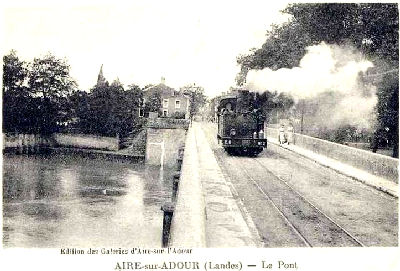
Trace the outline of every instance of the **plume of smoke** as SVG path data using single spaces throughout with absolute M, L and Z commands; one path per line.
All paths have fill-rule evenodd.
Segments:
M 267 90 L 271 91 L 284 92 L 292 96 L 296 101 L 301 100 L 314 101 L 313 103 L 316 108 L 313 109 L 315 125 L 319 125 L 332 128 L 347 124 L 363 128 L 371 128 L 371 117 L 377 100 L 374 86 L 366 86 L 360 82 L 360 76 L 369 68 L 374 67 L 372 63 L 364 59 L 360 53 L 350 46 L 329 45 L 323 42 L 317 45 L 308 47 L 306 55 L 301 59 L 299 67 L 295 67 L 291 69 L 281 69 L 274 71 L 268 68 L 261 70 L 250 70 L 246 79 L 248 89 L 260 92 Z

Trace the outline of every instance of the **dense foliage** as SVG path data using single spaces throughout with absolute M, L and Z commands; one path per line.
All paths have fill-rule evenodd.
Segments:
M 330 44 L 337 44 L 341 45 L 350 44 L 361 52 L 374 63 L 374 67 L 370 70 L 371 74 L 385 75 L 379 77 L 377 94 L 378 102 L 376 109 L 378 124 L 375 135 L 381 137 L 392 143 L 394 150 L 393 156 L 398 157 L 398 101 L 398 44 L 398 9 L 397 4 L 385 4 L 377 3 L 355 4 L 330 3 L 326 4 L 291 4 L 282 11 L 292 17 L 286 24 L 272 26 L 272 30 L 267 32 L 267 39 L 261 48 L 252 50 L 248 55 L 239 56 L 237 60 L 242 69 L 237 76 L 237 83 L 240 85 L 244 84 L 248 71 L 252 69 L 259 69 L 268 68 L 275 70 L 282 68 L 290 68 L 298 66 L 301 59 L 306 54 L 306 47 L 324 42 Z
M 200 86 L 197 86 L 193 84 L 194 85 L 187 85 L 183 87 L 180 89 L 182 93 L 188 97 L 189 97 L 190 106 L 189 110 L 189 114 L 191 119 L 197 114 L 198 114 L 201 108 L 202 107 L 207 103 L 207 99 L 204 93 L 204 88 Z
M 66 61 L 49 54 L 41 58 L 35 58 L 31 64 L 18 59 L 15 51 L 11 51 L 8 55 L 4 56 L 3 61 L 3 131 L 7 133 L 29 133 L 50 134 L 56 132 L 70 132 L 110 136 L 129 137 L 139 132 L 146 120 L 145 116 L 150 112 L 161 112 L 161 91 L 166 88 L 174 90 L 166 86 L 159 88 L 155 87 L 155 91 L 150 94 L 144 105 L 143 89 L 133 84 L 125 88 L 117 79 L 110 84 L 103 75 L 101 68 L 98 78 L 97 84 L 88 91 L 79 90 L 69 73 L 70 68 Z M 192 87 L 188 89 L 184 88 L 191 102 L 190 112 L 192 116 L 197 113 L 199 109 L 206 101 L 203 88 L 199 87 Z M 185 112 L 177 112 L 171 118 L 185 119 Z
M 57 131 L 68 118 L 68 96 L 74 89 L 76 85 L 74 81 L 69 75 L 69 65 L 63 60 L 57 59 L 50 54 L 42 58 L 38 58 L 34 59 L 33 63 L 27 63 L 20 61 L 16 55 L 15 51 L 11 51 L 9 55 L 3 56 L 3 130 L 7 132 L 24 132 L 48 134 Z
M 378 99 L 378 103 L 376 107 L 377 111 L 377 115 L 378 125 L 377 129 L 375 133 L 374 148 L 375 152 L 379 144 L 380 138 L 388 142 L 393 144 L 393 157 L 398 157 L 399 125 L 399 90 L 399 83 L 398 74 L 390 73 L 384 75 L 382 82 L 379 87 L 377 93 Z
M 243 83 L 249 69 L 262 69 L 267 67 L 274 70 L 282 68 L 291 68 L 299 65 L 299 61 L 304 56 L 306 47 L 318 44 L 323 41 L 329 44 L 344 44 L 349 43 L 374 60 L 383 58 L 389 61 L 398 61 L 398 12 L 396 4 L 352 4 L 327 3 L 323 4 L 290 4 L 283 12 L 292 16 L 291 20 L 283 25 L 273 26 L 271 30 L 267 32 L 267 39 L 260 49 L 253 50 L 250 54 L 238 56 L 238 62 L 241 66 L 241 71 L 237 79 L 239 84 Z
M 279 113 L 282 118 L 286 118 L 285 113 L 293 106 L 294 102 L 292 97 L 284 93 L 280 93 L 268 91 L 266 91 L 260 94 L 257 94 L 257 100 L 262 111 L 263 115 L 267 117 L 266 121 L 270 122 L 273 117 L 275 122 L 277 121 L 276 117 Z M 274 110 L 275 114 L 271 114 Z
M 98 84 L 91 89 L 89 93 L 78 91 L 71 96 L 71 103 L 76 121 L 73 125 L 79 132 L 90 134 L 95 134 L 107 136 L 116 136 L 117 134 L 124 137 L 131 133 L 135 133 L 142 125 L 142 121 L 139 116 L 139 106 L 141 105 L 142 95 L 141 89 L 135 85 L 130 85 L 126 91 L 123 86 L 117 81 L 109 85 L 107 81 L 103 84 Z
M 162 103 L 161 100 L 161 93 L 157 91 L 154 91 L 149 95 L 148 100 L 145 105 L 144 109 L 146 116 L 150 113 L 148 112 L 157 112 L 159 117 L 162 115 L 161 110 Z
M 31 64 L 19 60 L 14 50 L 3 58 L 3 131 L 15 133 L 33 133 L 48 134 L 60 131 L 70 131 L 107 136 L 126 136 L 130 133 L 136 133 L 142 125 L 143 120 L 139 116 L 139 109 L 142 105 L 143 99 L 142 91 L 137 85 L 130 85 L 126 90 L 118 80 L 110 84 L 105 79 L 100 81 L 88 92 L 77 89 L 76 84 L 69 73 L 69 66 L 65 60 L 58 59 L 50 53 L 42 58 L 35 58 Z

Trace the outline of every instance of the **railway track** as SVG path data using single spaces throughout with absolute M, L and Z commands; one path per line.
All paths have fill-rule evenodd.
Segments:
M 269 173 L 271 174 L 278 179 L 283 183 L 292 191 L 297 194 L 298 197 L 308 204 L 318 212 L 325 217 L 333 224 L 342 231 L 357 244 L 360 246 L 364 247 L 365 245 L 357 238 L 342 227 L 331 218 L 331 217 L 324 213 L 316 206 L 308 200 L 283 179 L 278 176 L 274 174 L 264 165 L 259 161 L 259 160 L 256 159 L 252 160 L 257 163 L 262 167 Z
M 236 192 L 234 196 L 243 207 L 243 212 L 250 217 L 258 233 L 262 247 L 297 247 L 310 246 L 317 247 L 370 246 L 398 246 L 398 203 L 397 199 L 357 182 L 354 182 L 346 177 L 290 152 L 278 153 L 275 148 L 269 148 L 264 154 L 257 158 L 229 156 L 217 142 L 215 138 L 216 130 L 211 124 L 202 126 L 224 175 Z
M 287 226 L 291 229 L 303 244 L 308 247 L 356 247 L 365 246 L 357 238 L 347 231 L 298 192 L 284 180 L 269 170 L 257 158 L 235 157 L 227 157 L 241 165 L 241 171 L 245 176 L 257 189 L 282 218 Z

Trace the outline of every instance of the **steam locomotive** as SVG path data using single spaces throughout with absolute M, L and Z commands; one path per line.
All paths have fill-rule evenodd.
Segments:
M 247 154 L 253 156 L 258 155 L 263 149 L 267 147 L 267 140 L 264 135 L 264 125 L 265 117 L 262 113 L 256 94 L 247 90 L 237 90 L 229 94 L 221 97 L 217 108 L 218 128 L 217 138 L 219 142 L 228 154 Z

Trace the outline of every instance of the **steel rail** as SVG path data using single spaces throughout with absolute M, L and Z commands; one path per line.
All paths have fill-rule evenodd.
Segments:
M 283 179 L 275 174 L 271 171 L 256 158 L 257 159 L 252 159 L 248 159 L 254 161 L 257 163 L 270 174 L 286 185 L 289 189 L 302 199 L 302 200 L 308 204 L 313 208 L 319 213 L 325 217 L 333 224 L 338 228 L 341 230 L 349 237 L 362 247 L 366 246 L 359 240 L 345 229 L 336 222 L 329 216 L 323 212 L 316 206 L 308 200 L 301 194 L 297 191 L 289 184 Z
M 267 199 L 278 212 L 282 217 L 285 221 L 286 223 L 301 240 L 307 247 L 312 247 L 312 246 L 307 240 L 293 224 L 288 218 L 280 209 L 274 202 L 271 198 L 259 185 L 248 173 L 243 167 L 242 169 L 243 171 L 247 177 L 249 179 L 254 183 L 257 188 Z M 239 158 L 231 156 L 236 160 L 239 160 L 237 159 Z

